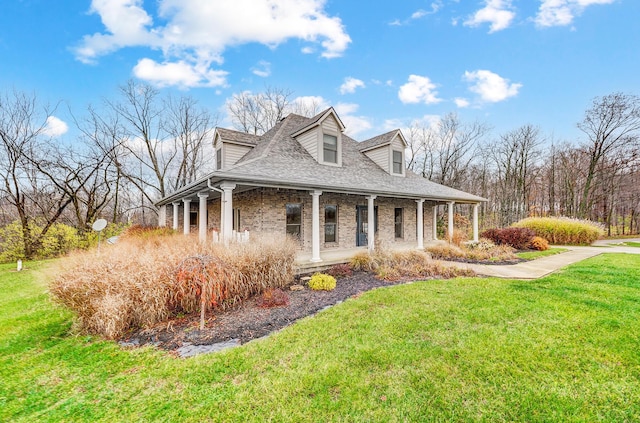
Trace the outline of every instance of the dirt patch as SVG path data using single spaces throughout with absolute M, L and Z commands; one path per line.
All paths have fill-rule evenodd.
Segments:
M 287 291 L 290 300 L 287 306 L 271 308 L 262 308 L 258 306 L 258 298 L 252 298 L 229 310 L 212 312 L 207 315 L 207 322 L 204 330 L 199 330 L 199 317 L 198 313 L 159 324 L 153 327 L 135 332 L 121 341 L 129 345 L 139 345 L 152 344 L 167 350 L 175 350 L 186 344 L 197 345 L 215 344 L 237 339 L 242 343 L 264 336 L 289 325 L 297 320 L 315 313 L 329 306 L 336 304 L 361 293 L 378 287 L 392 285 L 392 283 L 380 280 L 368 273 L 356 272 L 352 276 L 338 279 L 336 287 L 333 291 L 314 291 L 306 287 L 299 291 Z

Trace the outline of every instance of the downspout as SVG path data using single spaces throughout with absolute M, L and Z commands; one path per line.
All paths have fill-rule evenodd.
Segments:
M 223 192 L 224 191 L 211 185 L 210 180 L 210 178 L 207 179 L 207 184 L 208 188 L 214 191 L 218 192 L 222 194 Z

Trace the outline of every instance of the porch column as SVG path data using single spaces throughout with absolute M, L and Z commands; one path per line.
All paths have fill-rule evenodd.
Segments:
M 199 203 L 199 215 L 198 213 L 199 221 L 198 225 L 199 233 L 199 241 L 203 243 L 206 241 L 207 233 L 207 203 L 208 193 L 198 193 Z
M 478 220 L 478 211 L 479 205 L 477 202 L 473 207 L 473 223 L 472 221 L 473 227 L 473 241 L 478 243 L 479 239 Z
M 437 223 L 438 205 L 434 205 L 432 211 L 432 237 L 433 241 L 438 240 L 437 235 Z
M 451 242 L 453 238 L 454 222 L 454 207 L 455 201 L 454 203 L 453 201 L 448 203 L 448 241 Z
M 162 205 L 159 209 L 158 222 L 158 226 L 161 227 L 166 227 L 166 210 L 167 206 L 166 205 Z
M 223 209 L 222 226 L 221 230 L 225 244 L 227 244 L 231 241 L 232 237 L 233 229 L 233 215 L 232 192 L 236 188 L 236 184 L 224 183 L 219 186 L 223 191 L 222 197 Z
M 190 204 L 191 200 L 187 198 L 185 198 L 184 200 L 183 198 L 184 208 L 183 213 L 184 217 L 183 224 L 183 233 L 187 236 L 190 232 Z
M 173 216 L 172 214 L 173 220 L 173 227 L 172 225 L 173 230 L 177 230 L 178 229 L 179 219 L 179 202 L 174 202 L 172 203 L 173 209 Z
M 367 232 L 368 244 L 368 249 L 369 253 L 373 253 L 375 246 L 375 214 L 374 201 L 376 197 L 374 194 L 370 196 L 366 197 L 368 201 L 368 228 Z
M 416 200 L 417 206 L 417 244 L 418 242 L 417 249 L 424 250 L 424 232 L 423 211 L 423 207 L 424 199 L 419 199 L 421 200 Z
M 312 197 L 312 255 L 311 262 L 321 262 L 322 260 L 320 256 L 320 216 L 319 197 L 322 193 L 322 191 L 315 190 L 310 193 Z

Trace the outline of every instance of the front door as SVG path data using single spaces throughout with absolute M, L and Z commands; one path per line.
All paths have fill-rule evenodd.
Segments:
M 356 206 L 356 246 L 368 246 L 368 206 Z M 377 206 L 375 206 L 374 211 L 374 226 L 375 224 L 374 232 L 377 228 Z

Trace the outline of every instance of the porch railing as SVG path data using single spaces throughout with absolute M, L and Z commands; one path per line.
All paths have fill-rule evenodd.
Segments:
M 245 243 L 250 241 L 250 233 L 248 230 L 242 231 L 235 231 L 235 229 L 232 233 L 231 242 Z M 212 233 L 213 242 L 218 243 L 223 241 L 222 236 L 217 230 L 213 230 Z

